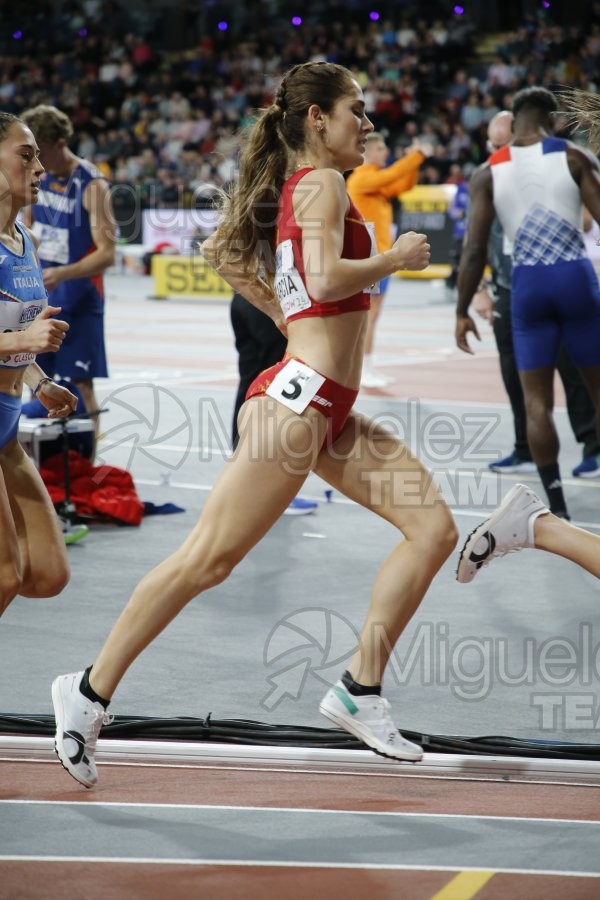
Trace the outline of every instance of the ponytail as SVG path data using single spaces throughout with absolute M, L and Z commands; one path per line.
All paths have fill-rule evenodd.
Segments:
M 341 96 L 351 94 L 355 83 L 351 72 L 338 64 L 312 61 L 294 66 L 284 75 L 274 103 L 262 112 L 250 132 L 240 157 L 239 180 L 224 203 L 222 219 L 215 237 L 214 249 L 218 268 L 220 260 L 241 265 L 249 276 L 261 273 L 271 282 L 275 271 L 275 257 L 276 225 L 281 189 L 288 174 L 290 151 L 298 155 L 304 147 L 307 139 L 306 126 L 308 110 L 312 104 L 317 104 L 324 113 L 330 113 Z
M 262 269 L 270 282 L 275 270 L 274 246 L 280 193 L 286 177 L 288 166 L 288 150 L 280 132 L 284 114 L 280 106 L 274 104 L 262 112 L 252 128 L 239 159 L 239 180 L 224 202 L 222 220 L 218 230 L 216 249 L 219 257 L 231 259 L 232 255 L 243 264 L 248 274 L 258 274 Z
M 558 95 L 569 118 L 569 123 L 572 127 L 580 129 L 587 133 L 588 140 L 593 153 L 600 153 L 600 97 L 595 93 L 577 89 L 566 89 Z

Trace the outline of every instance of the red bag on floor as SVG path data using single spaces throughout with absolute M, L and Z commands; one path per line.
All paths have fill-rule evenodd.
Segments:
M 140 524 L 144 514 L 144 505 L 138 496 L 132 476 L 127 470 L 105 465 L 97 467 L 92 466 L 89 461 L 71 449 L 68 457 L 71 500 L 79 514 L 136 526 Z M 58 504 L 65 499 L 64 482 L 64 457 L 59 454 L 45 460 L 39 471 L 54 504 Z

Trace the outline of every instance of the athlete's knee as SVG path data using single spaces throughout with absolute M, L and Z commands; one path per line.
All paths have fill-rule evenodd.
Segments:
M 70 570 L 66 560 L 56 560 L 52 565 L 45 567 L 43 571 L 39 571 L 33 574 L 30 579 L 22 584 L 20 592 L 26 597 L 35 598 L 48 598 L 57 596 L 62 592 L 68 583 L 70 578 Z
M 212 559 L 208 561 L 207 574 L 210 581 L 210 586 L 216 586 L 227 580 L 240 560 L 234 554 L 223 554 L 216 558 Z
M 447 559 L 455 549 L 458 543 L 459 535 L 457 527 L 453 517 L 449 509 L 445 506 L 439 511 L 434 523 L 433 528 L 435 539 L 435 543 L 438 547 L 438 553 Z
M 194 554 L 189 554 L 179 569 L 179 576 L 185 584 L 187 593 L 191 596 L 195 596 L 203 591 L 223 583 L 230 575 L 242 557 L 236 553 L 226 551 L 214 552 L 209 551 L 200 558 Z
M 18 566 L 10 562 L 0 567 L 0 613 L 4 611 L 14 598 L 20 593 L 22 580 Z
M 538 428 L 545 427 L 552 421 L 552 402 L 547 399 L 542 395 L 528 393 L 524 396 L 526 417 L 528 425 L 534 425 Z
M 68 564 L 61 565 L 56 564 L 53 571 L 48 573 L 45 579 L 44 592 L 41 596 L 48 597 L 53 597 L 59 595 L 67 585 L 70 579 L 70 570 Z
M 435 500 L 426 512 L 408 526 L 399 525 L 405 537 L 418 551 L 419 556 L 424 566 L 428 569 L 433 568 L 437 570 L 445 562 L 455 549 L 459 537 L 458 530 L 450 510 L 441 496 L 437 495 Z
M 419 538 L 424 556 L 429 559 L 437 565 L 443 564 L 456 548 L 459 536 L 457 527 L 451 512 L 444 502 L 435 505 L 425 525 Z

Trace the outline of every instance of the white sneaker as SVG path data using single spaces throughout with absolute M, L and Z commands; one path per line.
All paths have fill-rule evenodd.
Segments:
M 392 379 L 377 373 L 371 370 L 364 370 L 361 376 L 360 386 L 367 388 L 382 388 L 392 384 Z
M 391 719 L 389 701 L 377 695 L 357 696 L 350 694 L 342 682 L 338 681 L 326 694 L 319 707 L 321 713 L 330 720 L 356 737 L 377 753 L 394 759 L 416 761 L 423 757 L 423 751 L 421 747 L 403 738 Z
M 522 484 L 517 484 L 510 490 L 492 516 L 483 522 L 470 534 L 461 551 L 456 577 L 460 583 L 470 583 L 481 568 L 488 565 L 492 559 L 526 548 L 534 548 L 534 523 L 538 516 L 546 514 L 550 512 L 541 499 L 529 488 Z
M 80 688 L 83 672 L 79 672 L 60 676 L 52 683 L 52 696 L 57 728 L 55 739 L 55 750 L 63 766 L 75 779 L 88 788 L 93 786 L 98 780 L 97 771 L 94 757 L 98 735 L 103 724 L 109 724 L 113 718 L 99 702 L 93 702 L 81 693 Z

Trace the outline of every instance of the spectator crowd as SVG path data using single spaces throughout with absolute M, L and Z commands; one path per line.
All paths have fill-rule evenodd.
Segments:
M 223 21 L 215 24 L 207 13 L 188 14 L 184 38 L 177 51 L 165 46 L 164 15 L 148 1 L 129 5 L 112 0 L 36 4 L 31 16 L 19 19 L 14 5 L 0 1 L 4 27 L 0 60 L 0 108 L 13 114 L 41 103 L 55 105 L 67 113 L 75 125 L 73 152 L 96 163 L 114 183 L 135 191 L 141 207 L 208 205 L 214 192 L 234 178 L 240 138 L 258 108 L 271 103 L 282 72 L 295 63 L 315 59 L 339 62 L 352 70 L 365 93 L 368 114 L 397 157 L 417 139 L 436 148 L 420 174 L 422 183 L 459 182 L 486 158 L 486 134 L 489 121 L 500 109 L 510 108 L 512 95 L 523 87 L 536 84 L 554 90 L 570 86 L 596 91 L 600 80 L 600 2 L 591 2 L 584 20 L 570 27 L 553 23 L 550 9 L 522 19 L 511 32 L 493 36 L 478 34 L 464 13 L 430 19 L 402 8 L 388 18 L 350 4 L 352 15 L 345 16 L 338 4 L 319 5 L 319 17 L 310 17 L 311 0 L 302 4 L 304 21 L 283 16 L 268 21 L 258 14 L 242 31 Z

